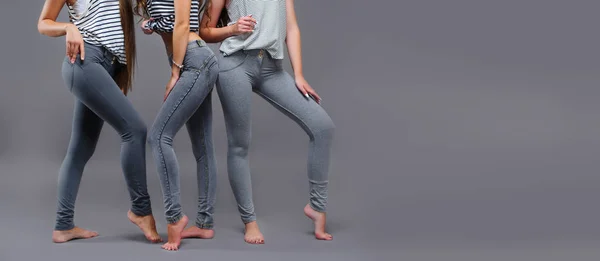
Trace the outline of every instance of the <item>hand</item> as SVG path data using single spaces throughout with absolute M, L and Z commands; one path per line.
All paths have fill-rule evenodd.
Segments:
M 257 23 L 256 19 L 253 18 L 252 15 L 248 15 L 240 18 L 238 20 L 235 24 L 232 25 L 233 34 L 236 35 L 247 33 L 250 33 L 254 31 L 254 28 Z
M 173 88 L 177 82 L 179 78 L 179 76 L 177 75 L 172 75 L 170 79 L 166 86 L 166 90 L 165 95 L 163 101 L 163 102 L 166 101 L 167 98 Z
M 296 82 L 296 86 L 300 91 L 306 98 L 310 98 L 309 95 L 313 96 L 316 102 L 318 103 L 322 102 L 320 97 L 316 92 L 308 83 L 304 78 L 305 77 L 296 77 L 295 82 Z
M 153 20 L 153 18 L 151 18 L 147 20 L 142 21 L 141 28 L 145 35 L 150 35 L 154 33 L 154 31 L 148 27 L 148 22 Z
M 66 55 L 69 59 L 71 63 L 74 63 L 78 54 L 80 54 L 81 60 L 84 60 L 85 55 L 84 42 L 78 28 L 71 24 L 66 27 Z

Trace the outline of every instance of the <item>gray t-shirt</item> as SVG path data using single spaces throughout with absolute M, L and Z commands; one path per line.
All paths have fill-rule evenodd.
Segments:
M 284 46 L 286 35 L 286 0 L 231 0 L 226 7 L 231 21 L 228 25 L 236 23 L 239 18 L 245 16 L 250 15 L 257 20 L 257 24 L 253 32 L 230 37 L 224 40 L 221 45 L 220 50 L 225 56 L 241 50 L 265 49 L 274 59 L 284 59 Z

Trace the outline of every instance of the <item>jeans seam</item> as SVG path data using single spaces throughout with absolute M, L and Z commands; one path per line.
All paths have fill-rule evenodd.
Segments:
M 193 88 L 196 82 L 200 75 L 197 71 L 193 82 L 188 89 L 183 97 L 179 99 L 179 100 L 169 114 L 163 124 L 157 138 L 158 140 L 158 144 L 159 156 L 161 159 L 161 165 L 163 165 L 163 169 L 166 177 L 165 182 L 166 180 L 167 195 L 171 196 L 171 190 L 169 180 L 169 174 L 166 165 L 165 159 L 162 150 L 162 139 L 163 133 L 167 123 L 170 119 L 174 113 L 179 107 L 183 101 L 188 95 Z
M 208 164 L 208 162 L 209 158 L 205 156 L 208 154 L 206 138 L 206 133 L 205 126 L 206 128 L 205 119 L 203 116 L 202 121 L 202 127 L 204 134 L 203 132 L 202 144 L 201 142 L 203 155 L 205 157 L 204 164 L 204 171 L 206 174 L 206 179 L 204 183 L 204 189 L 206 193 L 206 204 L 210 204 L 209 194 L 210 195 L 209 191 L 210 176 Z M 206 218 L 204 217 L 202 221 L 204 222 L 202 223 L 206 222 Z
M 199 73 L 203 71 L 210 60 L 214 58 L 216 56 L 213 54 L 208 57 L 208 58 L 204 60 L 202 66 L 201 64 L 200 68 L 191 67 L 187 67 L 187 71 L 193 71 Z M 182 70 L 185 71 L 186 71 L 186 69 Z

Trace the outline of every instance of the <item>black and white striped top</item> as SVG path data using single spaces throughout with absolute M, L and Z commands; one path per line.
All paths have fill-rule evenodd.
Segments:
M 157 32 L 172 32 L 174 28 L 175 19 L 174 0 L 147 0 L 147 5 L 148 13 L 152 19 L 148 23 L 148 27 L 153 30 Z M 191 0 L 190 21 L 190 31 L 197 32 L 199 28 L 199 18 L 200 10 L 203 8 L 200 4 L 200 0 Z M 208 1 L 204 0 L 202 4 L 203 6 Z
M 74 5 L 68 5 L 69 16 L 71 21 L 79 30 L 82 35 L 84 41 L 90 44 L 104 47 L 117 57 L 120 63 L 126 64 L 126 59 L 124 41 L 124 35 L 121 24 L 119 5 L 119 0 L 77 0 Z

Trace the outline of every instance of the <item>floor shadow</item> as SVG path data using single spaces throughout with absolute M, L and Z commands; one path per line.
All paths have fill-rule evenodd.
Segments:
M 89 239 L 81 240 L 75 240 L 72 242 L 83 243 L 104 243 L 113 242 L 111 243 L 120 242 L 133 242 L 147 244 L 154 244 L 148 241 L 143 234 L 139 233 L 129 233 L 131 234 L 110 235 L 104 236 L 101 234 L 97 237 Z M 167 234 L 162 234 L 158 233 L 165 242 L 167 238 Z M 156 243 L 157 245 L 161 243 Z
M 351 227 L 347 222 L 348 221 L 328 221 L 326 231 L 334 236 L 334 239 L 336 233 L 346 230 Z M 307 235 L 314 236 L 314 232 L 313 228 L 309 228 L 306 232 Z

